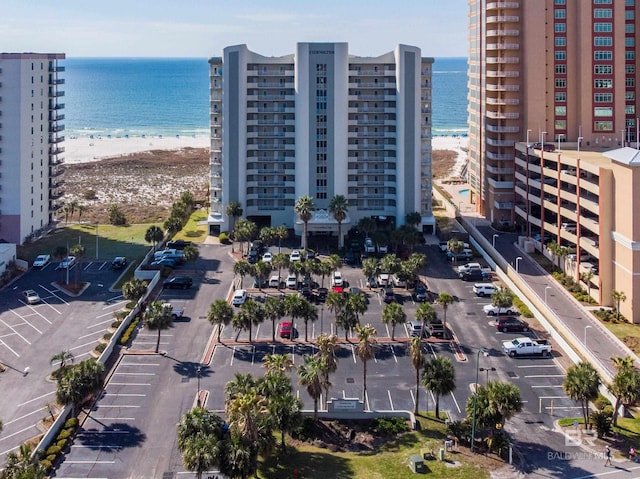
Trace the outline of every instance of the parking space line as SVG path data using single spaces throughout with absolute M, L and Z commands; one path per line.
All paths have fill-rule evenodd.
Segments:
M 94 345 L 95 343 L 95 341 L 91 341 L 75 347 L 68 350 L 72 351 L 83 348 L 87 346 Z
M 354 365 L 357 361 L 356 360 L 356 356 L 355 349 L 353 345 L 350 345 L 350 346 L 352 350 L 352 355 L 354 363 Z
M 525 375 L 524 378 L 563 378 L 566 376 L 562 375 Z
M 107 384 L 111 385 L 122 386 L 149 386 L 152 384 L 148 383 L 122 383 L 110 382 Z
M 127 303 L 126 299 L 121 301 L 115 301 L 119 299 L 117 298 L 122 298 L 122 294 L 106 300 L 104 301 L 108 304 L 101 309 L 106 310 L 114 307 L 115 306 L 119 307 L 122 305 Z
M 390 390 L 387 390 L 388 394 L 389 401 L 390 403 L 390 407 L 392 411 L 396 410 L 394 408 L 393 400 L 392 399 Z
M 563 385 L 551 385 L 547 386 L 539 385 L 532 385 L 531 388 L 563 388 Z
M 96 316 L 96 319 L 100 319 L 105 317 L 109 317 L 109 319 L 97 324 L 104 324 L 108 322 L 113 322 L 114 320 L 114 318 L 112 317 L 114 313 L 113 311 L 109 311 L 109 312 Z M 90 327 L 95 327 L 93 326 L 87 326 Z
M 118 396 L 127 397 L 145 397 L 148 395 L 144 394 L 126 393 L 110 393 L 106 392 L 105 391 L 104 396 Z
M 19 358 L 21 356 L 9 346 L 1 339 L 0 340 L 0 344 L 4 345 L 8 350 L 12 352 L 15 356 Z
M 393 357 L 396 363 L 398 362 L 398 359 L 395 353 L 395 351 L 393 347 L 394 346 L 390 344 L 389 346 L 393 355 Z
M 8 435 L 4 435 L 0 438 L 0 442 L 22 433 L 31 429 L 35 428 L 37 429 L 35 424 L 34 424 Z M 5 453 L 0 453 L 0 454 L 4 454 Z
M 4 423 L 4 426 L 6 426 L 13 423 L 25 418 L 31 415 L 39 413 L 47 408 L 43 407 L 42 407 L 24 415 L 7 422 Z
M 233 366 L 235 355 L 236 350 L 236 346 L 233 346 L 232 354 L 231 359 L 230 366 Z
M 47 396 L 52 395 L 56 393 L 56 391 L 52 391 L 50 392 L 45 394 L 38 397 L 34 398 L 22 403 L 21 403 L 16 406 L 20 407 L 27 404 L 41 399 Z
M 64 464 L 114 464 L 116 461 L 75 461 L 66 459 Z M 72 445 L 71 447 L 85 448 L 96 449 L 110 448 L 117 449 L 121 449 L 123 446 L 92 446 Z
M 93 336 L 103 334 L 103 330 L 99 330 L 101 331 L 96 331 L 79 337 L 76 339 L 80 340 L 90 336 Z
M 133 372 L 129 373 L 123 372 L 119 372 L 117 371 L 113 373 L 114 376 L 117 375 L 139 376 L 154 376 L 157 374 L 155 373 L 148 373 L 140 372 L 142 373 Z
M 461 413 L 461 410 L 459 405 L 453 393 L 454 392 L 450 392 L 451 396 L 457 409 L 459 414 Z
M 557 366 L 555 365 L 523 365 L 521 366 L 517 366 L 518 369 L 531 368 L 557 368 Z
M 0 319 L 1 322 L 10 329 L 17 335 L 22 339 L 29 345 L 31 345 L 31 343 L 19 333 L 15 330 L 13 326 L 8 325 L 5 321 Z M 42 334 L 41 332 L 40 334 Z M 36 330 L 37 332 L 37 329 Z

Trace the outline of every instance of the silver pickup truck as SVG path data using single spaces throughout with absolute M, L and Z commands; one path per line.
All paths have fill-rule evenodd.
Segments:
M 534 340 L 526 337 L 523 337 L 512 340 L 503 342 L 503 351 L 510 356 L 513 357 L 521 355 L 539 355 L 546 356 L 550 355 L 552 347 L 550 343 L 546 340 Z

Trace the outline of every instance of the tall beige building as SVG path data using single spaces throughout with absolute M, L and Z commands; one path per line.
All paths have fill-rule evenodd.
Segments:
M 536 0 L 502 1 L 470 0 L 469 105 L 469 178 L 477 211 L 494 222 L 528 228 L 524 220 L 516 214 L 514 190 L 514 146 L 517 141 L 552 143 L 561 147 L 564 142 L 577 143 L 580 137 L 582 149 L 613 149 L 623 145 L 635 145 L 637 132 L 637 109 L 636 84 L 638 29 L 638 0 Z

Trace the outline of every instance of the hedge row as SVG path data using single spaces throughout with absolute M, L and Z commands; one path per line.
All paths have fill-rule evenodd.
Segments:
M 122 345 L 126 345 L 129 341 L 138 324 L 139 324 L 139 317 L 132 321 L 132 322 L 123 334 L 118 342 Z
M 65 422 L 64 427 L 58 434 L 56 438 L 43 454 L 44 458 L 40 460 L 40 465 L 45 469 L 47 473 L 51 471 L 56 461 L 64 452 L 79 424 L 77 417 L 72 417 Z

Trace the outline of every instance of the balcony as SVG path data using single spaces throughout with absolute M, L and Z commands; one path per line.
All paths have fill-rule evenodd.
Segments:
M 490 97 L 486 99 L 486 103 L 490 105 L 506 106 L 509 105 L 513 106 L 521 104 L 519 99 L 505 98 L 490 98 Z
M 500 154 L 489 151 L 486 152 L 486 157 L 492 160 L 499 161 L 510 161 L 514 160 L 514 155 L 512 154 Z
M 518 29 L 507 29 L 503 30 L 488 30 L 486 34 L 488 38 L 489 37 L 493 37 L 497 36 L 501 37 L 505 37 L 509 36 L 514 37 L 519 37 L 520 33 Z
M 499 51 L 500 50 L 519 50 L 520 48 L 520 44 L 518 43 L 490 43 L 492 44 L 487 44 L 487 50 Z
M 61 90 L 57 90 L 51 89 L 49 91 L 48 97 L 51 98 L 57 98 L 65 96 L 65 92 Z
M 497 133 L 517 133 L 521 130 L 518 126 L 502 126 L 490 125 L 486 125 L 486 130 L 490 132 Z
M 500 16 L 491 16 L 486 18 L 486 22 L 487 24 L 494 23 L 517 23 L 520 21 L 519 16 L 515 15 L 504 15 Z
M 514 168 L 503 168 L 497 167 L 490 165 L 486 165 L 486 168 L 489 173 L 494 174 L 510 175 L 514 174 Z
M 520 114 L 519 113 L 511 112 L 512 113 L 498 112 L 488 111 L 487 110 L 486 115 L 488 118 L 505 120 L 512 119 L 519 119 Z
M 504 1 L 497 1 L 495 2 L 487 3 L 486 8 L 487 12 L 488 10 L 503 9 L 517 9 L 520 7 L 520 3 L 511 1 L 512 2 Z
M 520 85 L 508 85 L 496 84 L 498 85 L 492 84 L 487 84 L 485 88 L 489 91 L 496 91 L 498 92 L 503 91 L 516 92 L 520 90 Z
M 506 210 L 512 210 L 514 205 L 513 202 L 504 202 L 494 201 L 494 208 L 499 209 Z
M 57 133 L 63 131 L 64 131 L 65 127 L 64 125 L 51 125 L 49 128 L 49 133 Z
M 520 62 L 520 61 L 519 57 L 490 57 L 486 58 L 486 60 L 487 65 L 492 64 L 516 64 Z
M 505 147 L 513 147 L 515 143 L 515 140 L 498 140 L 490 138 L 486 139 L 487 144 L 492 145 L 490 146 Z
M 63 66 L 55 65 L 50 65 L 48 69 L 49 74 L 50 73 L 57 72 L 65 72 L 65 67 Z
M 49 143 L 52 144 L 56 144 L 64 141 L 66 137 L 62 136 L 50 136 L 49 139 Z
M 487 71 L 486 74 L 487 77 L 500 78 L 518 78 L 519 76 L 519 71 Z
M 65 104 L 63 103 L 49 102 L 49 110 L 60 110 L 65 108 Z
M 512 190 L 514 186 L 514 185 L 513 181 L 498 181 L 492 178 L 488 178 L 487 180 L 490 185 L 495 189 L 507 189 Z

